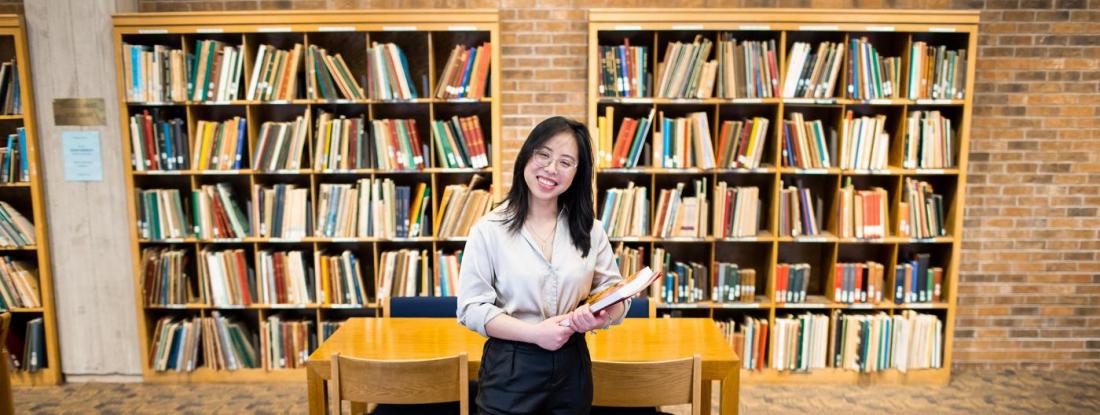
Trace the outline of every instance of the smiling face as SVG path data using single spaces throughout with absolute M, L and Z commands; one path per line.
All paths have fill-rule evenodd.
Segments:
M 535 200 L 548 201 L 553 201 L 570 187 L 576 172 L 578 161 L 578 147 L 575 139 L 570 132 L 563 132 L 552 137 L 535 149 L 524 169 L 524 179 L 530 191 L 530 197 Z

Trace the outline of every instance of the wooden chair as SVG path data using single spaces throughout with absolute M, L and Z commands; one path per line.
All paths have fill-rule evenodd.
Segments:
M 594 392 L 593 405 L 603 407 L 653 407 L 691 403 L 693 415 L 700 415 L 702 399 L 701 356 L 697 354 L 690 358 L 655 362 L 628 362 L 592 361 L 592 372 Z
M 11 314 L 7 312 L 0 313 L 0 415 L 10 415 L 14 414 L 13 398 L 10 381 L 8 353 L 5 346 L 9 328 Z
M 358 403 L 383 404 L 426 404 L 458 401 L 460 415 L 469 415 L 468 382 L 468 359 L 465 353 L 455 356 L 436 359 L 394 361 L 361 359 L 342 356 L 336 353 L 331 356 L 331 377 L 329 381 L 330 411 L 334 414 L 340 414 L 342 401 L 346 400 Z

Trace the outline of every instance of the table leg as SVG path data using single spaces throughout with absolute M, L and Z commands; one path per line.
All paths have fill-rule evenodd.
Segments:
M 357 415 L 366 414 L 368 409 L 368 404 L 359 402 L 350 402 L 350 413 L 353 415 Z
M 319 374 L 317 374 L 313 368 L 306 368 L 307 376 L 308 406 L 310 415 L 326 415 L 325 383 Z
M 720 409 L 722 415 L 735 415 L 739 413 L 739 387 L 740 369 L 739 365 L 735 365 L 727 374 L 721 383 L 721 398 Z
M 707 379 L 702 380 L 700 410 L 700 414 L 705 415 L 712 415 L 712 388 L 713 380 Z

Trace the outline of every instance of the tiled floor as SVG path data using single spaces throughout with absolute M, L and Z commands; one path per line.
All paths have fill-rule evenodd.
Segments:
M 807 414 L 1002 414 L 1100 414 L 1100 370 L 1076 370 L 1072 371 L 956 371 L 949 387 L 881 386 L 747 386 L 742 388 L 741 407 L 743 414 L 792 413 Z M 17 414 L 76 414 L 99 413 L 122 414 L 241 414 L 246 413 L 277 414 L 306 412 L 306 396 L 304 384 L 260 384 L 244 385 L 222 384 L 181 385 L 124 384 L 71 384 L 58 387 L 18 388 L 14 391 Z M 689 414 L 686 406 L 665 409 L 676 414 Z

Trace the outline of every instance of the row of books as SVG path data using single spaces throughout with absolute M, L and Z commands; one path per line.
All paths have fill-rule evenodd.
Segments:
M 886 115 L 862 116 L 856 118 L 850 109 L 841 125 L 839 167 L 846 169 L 886 169 L 888 162 L 890 134 L 884 131 L 886 127 Z
M 185 170 L 191 166 L 190 157 L 190 146 L 187 134 L 185 121 L 179 118 L 165 120 L 158 114 L 153 115 L 147 110 L 139 114 L 131 115 L 129 123 L 133 169 L 137 171 L 154 171 Z
M 928 182 L 906 178 L 904 184 L 901 201 L 899 202 L 898 227 L 898 235 L 917 238 L 933 238 L 947 235 L 944 199 L 943 195 L 934 193 L 933 186 Z
M 719 182 L 715 188 L 714 199 L 713 226 L 712 235 L 718 238 L 752 237 L 758 235 L 760 228 L 760 195 L 759 188 L 754 186 L 741 186 L 731 187 L 725 182 Z
M 605 231 L 609 237 L 625 237 L 649 235 L 649 203 L 646 187 L 635 186 L 633 182 L 629 182 L 626 188 L 612 188 L 607 190 L 602 209 L 600 219 Z
M 252 336 L 242 324 L 231 320 L 214 311 L 210 317 L 194 317 L 188 320 L 171 316 L 158 319 L 153 335 L 149 366 L 156 371 L 191 372 L 200 367 L 216 370 L 233 370 L 258 367 L 257 357 Z
M 321 201 L 319 205 L 316 236 L 329 237 L 394 237 L 405 238 L 431 234 L 431 223 L 429 218 L 430 190 L 426 183 L 418 183 L 415 190 L 409 186 L 398 186 L 390 179 L 360 179 L 354 188 L 349 184 L 323 184 L 321 188 Z
M 687 237 L 696 238 L 706 236 L 708 225 L 708 209 L 709 203 L 706 196 L 707 182 L 706 178 L 692 180 L 692 187 L 693 195 L 688 197 L 685 193 L 686 183 L 680 181 L 674 189 L 661 189 L 657 203 L 653 227 L 653 236 L 660 237 Z
M 469 234 L 469 230 L 478 219 L 488 213 L 493 208 L 491 184 L 488 189 L 482 189 L 481 183 L 485 180 L 481 175 L 474 175 L 467 184 L 452 184 L 445 187 L 440 201 L 439 210 L 440 217 L 437 236 L 445 238 L 465 236 Z
M 218 183 L 213 185 L 201 185 L 200 189 L 192 191 L 192 210 L 195 214 L 193 221 L 196 235 L 205 239 L 227 239 L 242 238 L 252 235 L 249 218 L 244 213 L 234 197 L 232 187 L 227 183 Z
M 28 320 L 22 333 L 15 329 L 9 330 L 5 346 L 9 358 L 8 362 L 0 362 L 0 364 L 8 364 L 13 371 L 20 372 L 35 372 L 49 367 L 44 331 L 44 321 L 42 317 L 36 317 Z
M 659 130 L 655 131 L 653 151 L 653 166 L 669 168 L 680 168 L 695 167 L 709 169 L 716 167 L 713 142 L 710 132 L 710 125 L 706 112 L 693 112 L 684 117 L 665 117 L 663 111 L 658 111 L 658 126 Z
M 843 43 L 825 41 L 818 44 L 816 51 L 808 42 L 796 42 L 792 44 L 787 60 L 788 66 L 785 74 L 782 97 L 815 98 L 821 99 L 833 97 L 840 69 L 844 62 L 845 48 Z
M 8 134 L 6 144 L 0 148 L 0 182 L 5 183 L 30 182 L 30 176 L 26 131 L 24 127 L 17 127 L 15 133 Z
M 646 266 L 645 250 L 644 246 L 635 247 L 627 246 L 622 242 L 618 242 L 613 250 L 616 263 L 621 275 L 633 275 Z M 649 296 L 655 298 L 660 297 L 660 286 L 656 282 L 650 285 Z
M 491 42 L 484 42 L 481 46 L 469 47 L 462 45 L 456 45 L 449 55 L 437 84 L 436 91 L 436 98 L 444 99 L 463 98 L 479 99 L 484 97 L 489 80 L 489 68 L 491 64 Z
M 486 143 L 479 119 L 477 115 L 462 117 L 452 116 L 450 120 L 435 120 L 432 124 L 432 132 L 437 153 L 438 165 L 448 168 L 484 168 L 490 164 L 490 151 Z
M 711 301 L 722 303 L 740 302 L 747 303 L 755 302 L 757 285 L 756 272 L 753 268 L 741 268 L 735 263 L 720 262 L 715 265 L 716 269 L 711 282 L 712 289 Z
M 153 305 L 186 304 L 201 302 L 194 288 L 190 283 L 191 279 L 188 274 L 188 257 L 185 250 L 162 248 L 144 248 L 141 254 L 142 279 L 143 283 L 143 295 L 146 305 Z
M 276 315 L 260 321 L 260 334 L 261 366 L 265 369 L 284 369 L 303 368 L 310 354 L 319 345 L 313 321 L 307 320 L 285 320 Z
M 712 41 L 701 34 L 697 34 L 691 43 L 675 41 L 668 43 L 664 55 L 664 60 L 657 68 L 658 74 L 656 88 L 657 97 L 666 98 L 709 98 L 713 93 L 713 89 L 718 69 L 718 61 L 712 60 L 707 60 L 714 45 Z
M 275 184 L 271 186 L 256 184 L 252 186 L 251 222 L 255 228 L 254 235 L 261 237 L 295 239 L 300 239 L 313 234 L 313 221 L 311 215 L 311 202 L 309 198 L 310 189 L 291 184 Z
M 822 210 L 822 199 L 813 197 L 811 188 L 799 186 L 788 186 L 780 189 L 779 221 L 778 226 L 779 236 L 814 236 L 819 234 L 821 230 L 819 225 L 823 223 L 819 214 Z
M 837 210 L 838 216 L 837 225 L 839 238 L 879 239 L 889 234 L 888 223 L 887 204 L 890 202 L 886 190 L 880 187 L 874 187 L 868 190 L 856 190 L 849 177 L 846 185 L 838 190 Z
M 879 304 L 883 299 L 883 288 L 886 284 L 883 265 L 872 260 L 860 263 L 837 263 L 834 272 L 834 290 L 832 296 L 833 301 L 847 304 L 864 303 Z
M 769 120 L 763 117 L 755 117 L 744 120 L 726 120 L 722 121 L 718 137 L 717 166 L 721 168 L 759 168 L 763 157 L 763 147 L 768 136 Z
M 192 164 L 191 169 L 196 170 L 228 170 L 241 169 L 247 142 L 247 123 L 245 118 L 239 117 L 234 117 L 225 121 L 207 121 L 201 120 L 196 123 L 195 137 L 197 141 L 193 147 Z M 156 147 L 146 146 L 146 152 Z M 150 154 L 148 158 L 155 158 L 155 154 Z
M 709 299 L 706 286 L 710 276 L 707 267 L 701 263 L 695 262 L 668 261 L 654 264 L 665 274 L 660 286 L 662 292 L 661 301 L 667 304 L 693 303 Z M 659 248 L 654 250 L 655 255 L 669 255 Z
M 902 166 L 906 168 L 950 168 L 955 167 L 954 156 L 954 143 L 955 139 L 950 118 L 944 116 L 938 111 L 911 111 L 907 120 L 905 139 L 902 147 L 904 152 Z
M 196 40 L 195 50 L 197 54 L 192 63 L 191 76 L 188 80 L 188 94 L 191 101 L 205 101 L 224 102 L 238 99 L 240 87 L 242 81 L 244 61 L 243 48 L 215 40 Z M 156 86 L 157 80 L 153 79 L 153 85 Z
M 335 100 L 341 98 L 355 100 L 366 100 L 367 96 L 341 55 L 337 53 L 330 56 L 326 49 L 311 44 L 306 50 L 305 66 L 306 80 L 306 94 L 309 99 Z
M 385 43 L 373 42 L 367 50 L 369 70 L 368 79 L 373 98 L 387 100 L 404 100 L 415 99 L 419 97 L 415 84 L 412 79 L 407 58 L 403 50 L 397 45 L 393 43 Z
M 652 96 L 651 87 L 651 77 L 648 66 L 651 57 L 647 46 L 631 46 L 628 39 L 624 39 L 623 44 L 616 46 L 599 46 L 599 76 L 598 92 L 600 96 L 609 97 L 647 97 Z
M 849 39 L 850 52 L 848 59 L 848 93 L 851 98 L 862 100 L 868 100 L 900 97 L 902 64 L 900 57 L 882 57 L 866 37 Z
M 307 114 L 296 117 L 294 121 L 280 122 L 270 121 L 262 123 L 252 162 L 253 170 L 260 171 L 296 170 L 302 167 L 302 158 L 308 137 L 308 127 Z M 318 142 L 324 139 L 323 135 L 317 135 Z M 322 113 L 321 118 L 326 114 Z
M 742 369 L 759 370 L 769 367 L 775 369 L 805 372 L 828 367 L 864 372 L 875 372 L 894 369 L 904 373 L 910 370 L 942 368 L 943 322 L 937 316 L 908 310 L 893 316 L 884 313 L 870 314 L 842 314 L 836 311 L 830 316 L 808 313 L 796 316 L 777 317 L 774 326 L 769 328 L 768 320 L 746 316 L 740 324 L 732 320 L 716 322 L 734 350 L 742 356 Z
M 805 302 L 811 276 L 811 266 L 806 263 L 796 263 L 792 264 L 784 263 L 780 263 L 776 265 L 775 274 L 774 302 L 779 303 L 801 303 Z
M 835 130 L 826 130 L 821 120 L 806 121 L 801 113 L 795 112 L 790 114 L 790 119 L 783 122 L 782 160 L 784 166 L 804 168 L 827 168 L 832 167 L 831 160 L 835 158 L 831 153 L 831 149 L 835 149 Z
M 271 45 L 263 44 L 258 47 L 247 95 L 247 100 L 270 101 L 284 101 L 293 99 L 298 96 L 298 74 L 303 47 L 302 43 L 296 43 L 291 50 L 283 50 Z
M 35 245 L 36 241 L 35 227 L 31 222 L 12 206 L 6 202 L 0 200 L 0 246 L 7 247 L 30 246 Z
M 379 259 L 379 285 L 377 289 L 380 301 L 386 298 L 397 297 L 436 296 L 456 296 L 457 286 L 460 269 L 462 249 L 450 254 L 438 249 L 431 253 L 429 250 L 401 249 L 382 253 Z
M 193 58 L 184 54 L 183 50 L 161 45 L 148 46 L 123 43 L 122 58 L 126 100 L 132 102 L 150 102 L 187 101 L 192 97 L 189 93 L 192 88 L 192 70 Z
M 0 114 L 9 115 L 18 115 L 23 113 L 22 109 L 21 84 L 17 65 L 14 59 L 0 64 Z
M 317 290 L 316 298 L 319 303 L 326 304 L 364 305 L 370 302 L 361 266 L 361 262 L 357 255 L 348 250 L 344 250 L 338 254 L 332 255 L 319 252 L 314 253 L 318 282 L 314 285 Z
M 317 118 L 314 137 L 313 166 L 318 170 L 346 170 L 370 168 L 375 166 L 374 160 L 378 152 L 389 146 L 389 142 L 383 142 L 373 146 L 367 131 L 374 126 L 373 121 L 369 123 L 363 115 L 357 117 L 337 116 L 331 113 L 321 111 Z M 408 120 L 414 126 L 416 120 Z M 390 154 L 388 150 L 381 154 Z
M 36 269 L 28 262 L 14 259 L 8 256 L 2 256 L 0 260 L 0 310 L 7 310 L 15 308 L 37 308 L 42 306 Z
M 909 82 L 908 95 L 911 99 L 931 98 L 936 99 L 962 99 L 966 86 L 967 58 L 965 49 L 955 50 L 948 50 L 946 46 L 932 46 L 922 41 L 914 41 L 910 47 L 909 59 L 910 65 L 908 75 Z
M 932 266 L 931 261 L 931 255 L 926 253 L 916 253 L 907 261 L 900 261 L 895 267 L 895 281 L 894 300 L 896 304 L 938 302 L 942 301 L 944 276 L 943 268 Z
M 614 120 L 614 107 L 608 105 L 605 109 L 605 114 L 598 122 L 600 129 L 600 147 L 604 153 L 601 159 L 601 167 L 610 168 L 633 168 L 638 166 L 642 158 L 643 148 L 646 144 L 653 121 L 656 114 L 655 109 L 651 109 L 647 116 L 639 119 L 624 116 L 616 134 L 612 124 Z M 614 141 L 611 140 L 614 133 Z
M 779 96 L 779 77 L 777 59 L 778 50 L 774 39 L 765 41 L 742 40 L 739 45 L 732 33 L 724 32 L 719 34 L 717 52 L 717 84 L 716 96 L 722 98 L 770 98 Z

